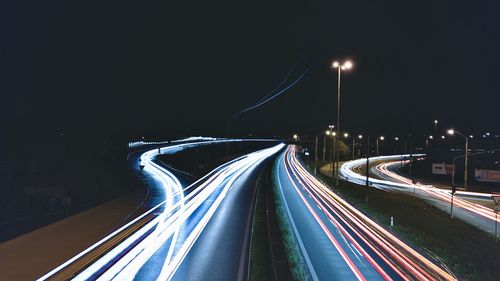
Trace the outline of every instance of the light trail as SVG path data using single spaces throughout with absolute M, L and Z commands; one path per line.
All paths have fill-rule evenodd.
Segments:
M 389 170 L 389 167 L 397 165 L 401 163 L 398 159 L 402 157 L 409 157 L 409 155 L 401 155 L 396 156 L 383 156 L 370 158 L 370 161 L 384 161 L 384 163 L 378 164 L 375 168 L 378 172 L 388 177 L 393 180 L 384 180 L 371 177 L 369 179 L 370 184 L 375 187 L 383 190 L 404 192 L 418 196 L 424 199 L 433 199 L 438 200 L 447 204 L 451 204 L 451 190 L 443 189 L 438 188 L 432 185 L 427 185 L 419 183 L 413 184 L 412 180 Z M 470 202 L 457 196 L 454 196 L 454 206 L 493 221 L 495 221 L 495 215 L 494 210 L 478 204 Z M 345 179 L 354 183 L 364 185 L 367 177 L 354 172 L 353 169 L 360 166 L 366 165 L 366 158 L 345 162 L 340 169 L 340 175 Z M 483 193 L 463 191 L 457 191 L 455 195 L 470 197 L 487 198 L 491 198 L 493 193 Z M 423 155 L 415 155 L 419 157 Z
M 283 143 L 270 148 L 251 153 L 224 164 L 193 184 L 183 189 L 176 177 L 167 170 L 153 161 L 160 150 L 155 148 L 146 152 L 141 156 L 141 164 L 145 166 L 143 170 L 160 182 L 166 193 L 166 200 L 131 222 L 103 239 L 68 261 L 37 280 L 46 280 L 53 277 L 69 265 L 90 254 L 100 246 L 117 236 L 134 225 L 144 221 L 144 225 L 127 235 L 125 239 L 81 271 L 72 280 L 132 280 L 143 266 L 162 245 L 167 245 L 168 249 L 161 272 L 156 280 L 169 280 L 173 275 L 217 209 L 234 182 L 242 173 L 257 166 L 263 161 L 283 148 Z M 181 144 L 160 149 L 164 151 L 169 149 L 174 150 L 194 144 Z M 188 237 L 182 237 L 178 234 L 181 228 L 190 230 Z M 203 213 L 201 219 L 193 216 L 194 211 Z M 197 142 L 195 145 L 200 145 L 224 141 Z M 153 212 L 160 211 L 162 207 L 163 211 L 160 215 L 152 216 Z
M 455 196 L 454 201 L 454 205 L 466 210 L 494 221 L 495 219 L 495 215 L 494 210 L 475 203 L 470 202 L 459 197 Z M 428 194 L 430 196 L 443 200 L 448 203 L 451 203 L 451 191 L 437 188 L 431 185 L 424 185 L 417 182 L 414 187 L 417 188 Z M 384 163 L 377 166 L 377 170 L 391 178 L 395 179 L 399 181 L 407 184 L 412 186 L 412 181 L 409 179 L 389 170 L 387 168 L 394 165 L 398 163 L 391 162 L 387 162 L 389 163 Z M 465 192 L 461 192 L 459 191 L 454 194 L 458 195 L 462 194 L 467 195 L 475 195 L 479 193 Z M 490 197 L 493 195 L 485 193 L 480 195 L 482 197 Z
M 330 190 L 307 171 L 297 159 L 294 145 L 286 151 L 285 155 L 281 158 L 284 163 L 286 174 L 300 198 L 335 248 L 339 251 L 345 262 L 358 280 L 369 280 L 356 264 L 347 256 L 348 248 L 340 249 L 326 224 L 330 221 L 351 244 L 384 280 L 457 280 L 453 275 L 430 261 L 417 251 L 373 221 Z M 320 218 L 325 215 L 327 221 Z

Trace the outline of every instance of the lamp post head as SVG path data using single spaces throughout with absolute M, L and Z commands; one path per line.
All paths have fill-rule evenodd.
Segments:
M 448 129 L 447 132 L 447 134 L 452 135 L 454 135 L 455 131 L 454 129 Z
M 332 136 L 336 136 L 336 132 L 332 132 L 331 134 Z
M 353 67 L 353 63 L 349 60 L 347 60 L 341 65 L 338 61 L 334 61 L 332 64 L 332 68 L 340 68 L 342 70 L 348 70 L 352 68 Z
M 434 120 L 434 124 L 437 124 L 438 122 L 438 120 Z
M 297 140 L 298 139 L 298 135 L 296 134 L 294 134 L 293 137 L 294 140 Z
M 348 133 L 344 133 L 343 135 L 346 139 L 349 135 Z
M 325 133 L 326 135 L 330 135 L 331 134 L 330 130 L 326 130 Z
M 398 137 L 394 137 L 394 140 L 397 141 L 400 139 Z
M 358 138 L 361 139 L 363 138 L 363 135 L 359 134 L 361 135 L 358 135 Z
M 433 138 L 433 136 L 431 134 L 428 138 L 432 140 Z
M 385 138 L 384 136 L 380 136 L 379 138 L 382 142 Z

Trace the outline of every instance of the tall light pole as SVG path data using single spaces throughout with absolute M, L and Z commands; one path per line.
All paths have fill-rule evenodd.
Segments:
M 394 137 L 394 154 L 397 154 L 397 149 L 399 138 L 400 137 Z
M 326 135 L 330 135 L 330 130 L 326 130 L 326 131 L 316 134 L 315 139 L 315 169 L 314 171 L 316 175 L 317 171 L 317 167 L 319 158 L 318 157 L 318 139 L 319 135 L 324 134 L 325 134 L 324 138 L 323 149 L 323 162 L 324 160 L 325 145 Z
M 438 120 L 434 120 L 434 132 L 436 132 L 437 128 Z
M 341 84 L 341 72 L 347 70 L 352 69 L 353 65 L 351 61 L 347 60 L 341 65 L 338 61 L 334 61 L 332 64 L 332 68 L 337 68 L 338 70 L 337 92 L 337 135 L 340 136 L 340 106 Z M 337 142 L 336 147 L 336 171 L 335 175 L 336 179 L 336 185 L 338 185 L 339 177 L 338 178 L 339 162 L 339 142 Z
M 337 141 L 337 136 L 336 132 L 332 131 L 331 133 L 332 139 L 332 148 L 331 152 L 333 152 L 329 155 L 333 156 L 330 158 L 330 163 L 332 175 L 332 178 L 334 175 L 334 162 L 332 158 L 333 157 L 334 159 L 335 155 L 335 149 Z
M 468 146 L 469 138 L 458 131 L 454 129 L 450 129 L 446 132 L 450 135 L 454 135 L 455 133 L 459 135 L 465 139 L 465 149 L 464 176 L 464 185 L 465 189 L 467 187 L 468 175 L 467 171 L 468 169 Z
M 379 140 L 382 141 L 384 141 L 385 137 L 384 136 L 380 136 L 380 137 L 376 139 L 376 153 L 378 157 L 379 155 Z
M 358 142 L 358 147 L 360 147 L 360 145 L 359 145 L 361 142 L 363 138 L 363 135 L 359 134 L 357 137 L 359 141 Z M 353 159 L 355 158 L 354 155 L 354 151 L 353 154 Z M 358 153 L 358 157 L 360 154 L 361 153 Z M 354 141 L 354 136 L 353 138 L 353 143 Z
M 323 153 L 322 158 L 323 162 L 325 162 L 326 148 L 326 136 L 331 134 L 331 131 L 329 130 L 328 129 L 325 133 L 323 140 Z

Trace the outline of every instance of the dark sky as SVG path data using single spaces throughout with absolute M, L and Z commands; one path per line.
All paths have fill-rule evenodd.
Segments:
M 401 135 L 411 129 L 424 133 L 432 130 L 432 120 L 439 119 L 441 124 L 457 126 L 468 132 L 498 130 L 500 93 L 500 5 L 494 1 L 470 1 L 468 5 L 452 1 L 370 1 L 288 1 L 154 1 L 12 1 L 0 4 L 0 104 L 3 131 L 14 137 L 34 137 L 63 131 L 68 133 L 150 135 L 225 134 L 228 112 L 233 114 L 257 101 L 278 85 L 299 57 L 304 55 L 290 78 L 297 78 L 308 66 L 314 66 L 303 80 L 285 94 L 262 107 L 231 120 L 233 133 L 282 134 L 319 131 L 335 120 L 336 75 L 329 67 L 332 59 L 351 58 L 355 64 L 353 71 L 343 76 L 342 125 L 352 131 Z

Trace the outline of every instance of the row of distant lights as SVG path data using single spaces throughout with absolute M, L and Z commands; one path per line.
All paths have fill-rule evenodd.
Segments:
M 213 140 L 224 139 L 222 138 L 204 137 L 198 136 L 200 137 L 191 137 L 169 141 L 157 141 L 159 142 L 151 141 L 148 142 L 144 140 L 144 137 L 142 137 L 143 140 L 139 141 L 131 142 L 127 143 L 129 148 L 133 148 L 140 147 L 146 145 L 162 145 L 172 143 L 184 142 L 191 141 Z
M 329 135 L 336 136 L 336 132 L 334 131 L 326 130 L 324 134 Z M 450 135 L 454 135 L 455 131 L 451 129 L 446 132 Z M 482 135 L 484 139 L 492 135 L 490 133 L 486 133 Z M 294 134 L 293 137 L 294 140 L 298 140 L 299 136 L 296 134 Z M 349 135 L 349 134 L 344 132 L 343 137 L 348 139 Z M 386 137 L 382 136 L 381 136 L 377 138 L 380 139 L 378 140 L 384 141 Z M 428 139 L 433 140 L 434 136 L 429 134 Z M 363 139 L 363 134 L 362 136 L 361 134 L 356 137 L 359 139 Z M 399 137 L 394 137 L 394 141 L 399 141 Z M 441 140 L 447 138 L 443 135 L 440 136 Z M 498 135 L 493 135 L 494 138 L 499 138 L 500 136 Z M 468 138 L 474 138 L 474 136 L 469 134 Z
M 455 134 L 455 130 L 454 129 L 450 129 L 446 132 L 450 135 L 454 135 Z M 483 138 L 486 138 L 492 135 L 489 132 L 482 135 Z M 468 138 L 474 138 L 474 135 L 468 135 Z M 493 135 L 494 138 L 499 138 L 500 136 L 498 135 Z M 433 138 L 432 134 L 431 136 L 429 136 L 430 139 L 434 139 Z M 444 138 L 444 136 L 441 137 Z

